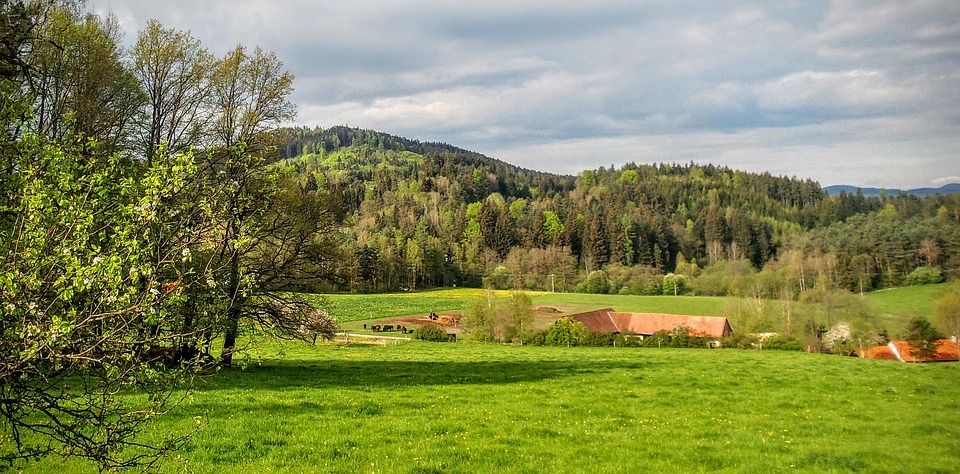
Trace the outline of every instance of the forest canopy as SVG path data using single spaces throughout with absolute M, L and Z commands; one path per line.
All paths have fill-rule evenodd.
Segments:
M 860 292 L 918 282 L 957 278 L 960 206 L 957 195 L 920 198 L 903 194 L 864 198 L 863 193 L 828 195 L 812 180 L 743 172 L 719 166 L 695 164 L 635 164 L 584 171 L 574 177 L 531 171 L 449 145 L 419 142 L 372 131 L 345 127 L 289 129 L 283 165 L 305 189 L 325 189 L 337 205 L 355 260 L 345 271 L 345 285 L 330 289 L 362 292 L 458 285 L 547 290 L 588 290 L 582 285 L 593 271 L 603 271 L 610 282 L 605 291 L 632 294 L 660 294 L 663 290 L 663 277 L 674 272 L 688 277 L 687 289 L 703 294 L 742 294 L 744 289 L 712 283 L 717 279 L 732 281 L 741 273 L 776 272 L 790 275 L 787 289 L 793 298 L 819 284 Z M 743 261 L 747 267 L 727 263 Z

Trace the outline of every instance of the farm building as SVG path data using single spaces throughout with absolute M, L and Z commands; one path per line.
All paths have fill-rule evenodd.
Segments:
M 617 312 L 610 308 L 590 312 L 571 315 L 570 318 L 583 323 L 590 331 L 606 333 L 623 333 L 627 332 L 646 337 L 662 331 L 672 331 L 679 327 L 687 327 L 692 335 L 704 337 L 721 338 L 731 333 L 731 328 L 726 317 L 677 315 L 648 313 L 635 313 Z
M 921 358 L 917 356 L 910 346 L 909 341 L 899 340 L 890 341 L 887 345 L 872 347 L 866 351 L 865 357 L 869 358 L 880 359 L 899 360 L 905 362 L 933 362 L 960 361 L 960 345 L 950 340 L 944 339 L 935 341 L 937 349 L 929 358 Z

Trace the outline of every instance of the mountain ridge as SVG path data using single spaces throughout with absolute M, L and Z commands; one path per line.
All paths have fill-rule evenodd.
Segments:
M 859 191 L 866 197 L 878 197 L 884 194 L 891 196 L 903 193 L 903 194 L 921 197 L 933 196 L 937 194 L 948 195 L 960 193 L 960 183 L 952 183 L 936 188 L 929 187 L 919 188 L 914 188 L 905 190 L 867 187 L 860 187 L 848 185 L 833 185 L 822 188 L 828 195 L 833 196 L 839 195 L 842 192 L 848 194 L 855 194 Z

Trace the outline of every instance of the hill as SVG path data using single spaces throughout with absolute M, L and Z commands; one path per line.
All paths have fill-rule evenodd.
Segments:
M 705 259 L 709 253 L 733 245 L 739 254 L 760 266 L 774 255 L 786 236 L 817 224 L 820 203 L 827 197 L 813 181 L 753 174 L 710 165 L 626 165 L 619 169 L 584 170 L 577 178 L 528 170 L 449 145 L 419 142 L 372 131 L 338 127 L 327 129 L 291 129 L 285 150 L 288 157 L 280 165 L 297 176 L 305 190 L 324 190 L 337 203 L 355 241 L 354 290 L 377 291 L 458 284 L 474 286 L 502 265 L 504 278 L 524 278 L 523 287 L 546 290 L 548 274 L 566 290 L 574 289 L 579 268 L 588 272 L 614 263 L 630 267 L 643 264 L 662 274 L 672 270 L 678 260 Z
M 904 194 L 912 196 L 923 197 L 933 196 L 939 194 L 945 196 L 960 193 L 960 183 L 953 183 L 937 188 L 918 188 L 905 190 L 876 188 L 867 187 L 863 188 L 846 185 L 836 185 L 825 187 L 824 190 L 828 195 L 833 196 L 839 195 L 842 192 L 848 194 L 857 194 L 859 192 L 865 197 L 879 197 L 885 195 L 893 195 Z
M 634 164 L 584 171 L 574 177 L 529 170 L 471 151 L 442 143 L 425 143 L 374 131 L 346 127 L 289 129 L 280 169 L 294 178 L 304 192 L 324 193 L 338 213 L 344 252 L 338 278 L 315 291 L 379 292 L 455 286 L 651 295 L 664 293 L 664 277 L 671 272 L 684 273 L 687 287 L 699 294 L 718 295 L 763 291 L 767 298 L 779 298 L 783 291 L 803 292 L 823 277 L 833 285 L 859 292 L 900 285 L 918 266 L 938 266 L 949 279 L 960 263 L 960 195 L 920 198 L 903 194 L 868 197 L 853 192 L 830 196 L 813 181 L 697 164 Z M 743 266 L 719 266 L 696 280 L 699 271 L 721 262 L 740 260 L 757 272 L 786 255 L 794 268 L 779 270 L 777 287 L 759 282 L 735 288 L 722 281 L 747 281 Z M 586 277 L 599 269 L 605 273 L 587 285 Z

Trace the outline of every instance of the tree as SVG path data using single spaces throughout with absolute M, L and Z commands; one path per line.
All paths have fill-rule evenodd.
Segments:
M 508 309 L 509 319 L 509 328 L 506 332 L 510 339 L 518 339 L 522 346 L 524 338 L 532 329 L 535 315 L 533 309 L 531 300 L 528 294 L 524 292 L 512 292 L 510 296 Z
M 120 46 L 120 32 L 118 24 L 111 18 L 103 20 L 93 15 L 82 16 L 77 9 L 61 7 L 62 2 L 36 2 L 37 7 L 36 34 L 41 40 L 33 42 L 25 58 L 30 70 L 30 91 L 35 99 L 36 130 L 43 135 L 63 141 L 68 135 L 95 138 L 103 155 L 126 149 L 133 129 L 135 118 L 144 98 L 137 80 L 122 62 Z
M 151 20 L 140 34 L 131 52 L 133 71 L 143 88 L 146 95 L 144 117 L 140 126 L 140 142 L 146 157 L 151 160 L 161 145 L 173 152 L 183 152 L 201 144 L 202 135 L 206 128 L 206 111 L 203 107 L 214 59 L 201 45 L 200 41 L 187 33 L 165 28 L 156 20 Z
M 937 347 L 937 340 L 943 338 L 939 332 L 926 318 L 916 317 L 910 321 L 905 334 L 905 338 L 908 342 L 911 351 L 916 358 L 923 360 L 931 358 L 936 351 Z
M 578 345 L 587 336 L 588 330 L 584 324 L 578 321 L 563 317 L 553 323 L 548 327 L 545 342 L 547 345 L 564 346 Z
M 221 363 L 230 366 L 235 351 L 240 321 L 244 315 L 255 311 L 259 296 L 264 296 L 264 283 L 258 274 L 248 271 L 250 262 L 265 253 L 260 244 L 269 239 L 270 232 L 281 228 L 274 225 L 283 213 L 270 207 L 279 193 L 277 171 L 270 166 L 277 142 L 274 127 L 294 117 L 294 107 L 286 100 L 292 89 L 292 75 L 283 71 L 282 64 L 275 55 L 256 48 L 251 55 L 244 46 L 238 46 L 217 62 L 210 84 L 211 102 L 213 116 L 208 168 L 210 179 L 221 183 L 223 200 L 218 205 L 220 216 L 225 225 L 218 238 L 220 259 L 225 263 L 226 273 L 221 279 L 226 282 L 225 292 L 232 301 L 223 327 L 224 339 Z M 303 254 L 305 246 L 284 247 L 293 253 L 282 261 L 291 263 Z
M 202 198 L 193 193 L 195 170 L 190 156 L 169 157 L 144 170 L 136 170 L 115 154 L 104 163 L 92 163 L 84 153 L 97 143 L 69 138 L 64 144 L 29 133 L 18 137 L 15 173 L 1 176 L 13 191 L 0 205 L 0 216 L 15 216 L 0 225 L 0 421 L 13 446 L 5 445 L 0 460 L 11 462 L 55 454 L 85 458 L 105 469 L 154 465 L 163 454 L 182 445 L 184 438 L 174 434 L 159 446 L 145 446 L 134 437 L 150 419 L 167 411 L 176 399 L 175 383 L 192 374 L 199 365 L 180 365 L 198 355 L 176 352 L 179 344 L 198 335 L 196 326 L 184 327 L 174 312 L 184 297 L 179 289 L 204 276 L 185 271 L 185 263 L 194 258 L 189 249 L 201 243 L 204 227 L 209 221 Z M 143 397 L 119 396 L 143 392 Z
M 955 286 L 953 290 L 942 297 L 937 301 L 935 309 L 935 320 L 940 330 L 947 335 L 960 338 L 960 286 Z
M 493 330 L 494 322 L 497 316 L 497 303 L 495 293 L 491 290 L 486 290 L 483 295 L 477 298 L 472 306 L 465 311 L 460 322 L 461 328 L 469 334 L 472 339 L 483 341 L 488 341 L 493 339 Z
M 687 286 L 687 277 L 681 274 L 669 273 L 663 278 L 663 294 L 677 296 L 685 293 Z
M 577 285 L 580 292 L 594 294 L 605 294 L 609 292 L 610 284 L 607 273 L 602 270 L 596 270 L 589 273 L 584 281 L 581 285 Z
M 354 259 L 356 267 L 356 276 L 358 281 L 354 284 L 359 288 L 361 292 L 375 291 L 378 287 L 380 280 L 381 268 L 379 263 L 380 257 L 376 248 L 368 245 L 360 245 L 354 253 Z

